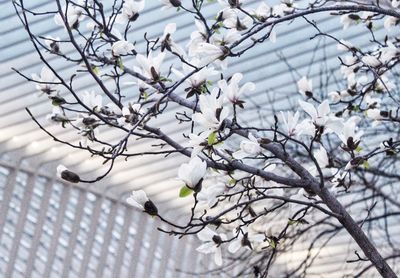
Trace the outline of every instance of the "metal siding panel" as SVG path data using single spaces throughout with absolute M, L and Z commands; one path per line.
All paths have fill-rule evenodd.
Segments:
M 5 277 L 11 277 L 15 266 L 15 262 L 17 258 L 18 247 L 19 247 L 23 229 L 26 220 L 26 216 L 28 212 L 30 199 L 33 193 L 33 189 L 36 181 L 36 175 L 30 174 L 27 181 L 25 188 L 24 195 L 22 201 L 22 205 L 21 210 L 18 216 L 18 220 L 15 228 L 17 232 L 16 236 L 14 237 L 12 247 L 9 256 L 9 260 L 6 272 L 5 273 Z
M 45 219 L 52 190 L 52 187 L 54 180 L 49 180 L 46 184 L 42 202 L 40 207 L 39 216 L 35 227 L 34 235 L 32 241 L 32 245 L 29 250 L 29 255 L 27 259 L 27 264 L 26 273 L 32 273 L 33 271 L 33 266 L 36 255 L 37 249 L 39 245 L 39 240 L 41 236 L 41 234 L 43 230 L 43 226 Z
M 57 247 L 60 233 L 62 229 L 62 224 L 64 220 L 65 216 L 65 210 L 67 206 L 69 199 L 70 190 L 71 190 L 70 186 L 63 186 L 60 205 L 57 216 L 57 219 L 54 226 L 53 236 L 52 236 L 48 255 L 47 260 L 46 266 L 43 277 L 45 278 L 49 278 L 53 264 L 54 259 L 56 254 Z

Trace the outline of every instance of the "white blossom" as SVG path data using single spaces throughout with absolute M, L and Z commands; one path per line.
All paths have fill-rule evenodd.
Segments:
M 349 94 L 347 90 L 344 90 L 340 91 L 332 91 L 328 93 L 328 95 L 332 101 L 336 102 L 340 101 L 349 96 Z
M 239 159 L 246 158 L 244 157 L 251 156 L 256 156 L 262 152 L 262 149 L 259 142 L 258 141 L 251 133 L 249 133 L 248 138 L 241 141 L 240 146 L 240 150 L 236 152 L 233 154 L 234 158 Z
M 229 29 L 221 36 L 214 38 L 214 41 L 221 45 L 229 45 L 239 40 L 241 37 L 240 33 L 237 30 L 233 29 Z
M 376 108 L 374 109 L 369 109 L 366 111 L 366 115 L 370 118 L 374 120 L 381 120 L 385 118 L 382 114 L 380 110 Z
M 197 29 L 198 30 L 193 31 L 190 36 L 190 40 L 188 44 L 187 43 L 188 52 L 189 56 L 194 56 L 199 43 L 204 42 L 206 42 L 207 32 L 207 30 L 203 23 L 199 20 L 195 19 L 195 25 Z
M 223 194 L 226 188 L 225 183 L 220 181 L 209 183 L 205 185 L 204 184 L 203 182 L 202 190 L 198 193 L 198 197 L 199 203 L 205 204 L 210 208 L 214 206 L 217 202 L 218 200 L 218 196 Z
M 375 57 L 371 55 L 366 55 L 362 57 L 361 60 L 363 63 L 371 67 L 377 67 L 381 65 L 381 63 L 378 58 Z
M 75 29 L 79 27 L 80 22 L 84 17 L 82 8 L 71 4 L 62 8 L 62 12 L 70 28 Z M 63 19 L 60 13 L 58 13 L 54 16 L 54 20 L 57 26 L 65 26 Z
M 374 98 L 369 95 L 366 95 L 364 99 L 365 103 L 367 104 L 369 108 L 378 107 L 379 107 L 382 100 L 379 98 Z
M 293 113 L 291 111 L 287 111 L 286 116 L 285 115 L 283 111 L 280 112 L 281 116 L 282 121 L 283 119 L 284 125 L 284 130 L 287 135 L 291 137 L 296 135 L 300 135 L 302 131 L 298 129 L 299 112 L 297 110 L 293 116 Z
M 176 29 L 176 24 L 174 23 L 168 23 L 164 29 L 164 31 L 163 35 L 160 39 L 162 48 L 162 52 L 165 48 L 166 49 L 175 53 L 182 57 L 186 55 L 184 49 L 178 44 L 174 42 L 172 38 L 172 34 L 175 33 Z
M 209 78 L 218 74 L 218 71 L 215 70 L 214 67 L 210 66 L 201 68 L 200 70 L 190 75 L 195 69 L 183 62 L 182 67 L 183 72 L 180 71 L 176 69 L 172 68 L 172 72 L 179 78 L 182 79 L 190 74 L 189 78 L 186 78 L 184 82 L 185 83 L 187 87 L 194 88 L 198 88 L 206 82 L 208 78 Z M 194 58 L 188 62 L 191 64 L 197 67 L 200 63 L 198 59 L 197 58 Z
M 391 62 L 395 57 L 399 56 L 400 52 L 400 51 L 392 42 L 388 42 L 387 46 L 383 47 L 380 48 L 379 53 L 380 51 L 380 56 L 379 60 L 383 63 L 385 64 Z
M 46 115 L 46 120 L 50 122 L 51 123 L 59 123 L 63 124 L 69 122 L 70 120 L 64 113 L 62 109 L 58 106 L 53 106 L 51 114 Z
M 122 24 L 126 24 L 130 21 L 134 21 L 138 18 L 139 14 L 144 8 L 145 4 L 145 0 L 134 1 L 136 0 L 125 0 L 122 9 L 122 13 L 118 14 L 116 18 L 116 23 Z
M 361 118 L 357 116 L 352 116 L 354 117 L 350 117 L 347 121 L 343 123 L 343 127 L 340 129 L 335 131 L 342 142 L 346 145 L 349 143 L 349 137 L 353 143 L 357 143 L 360 140 L 363 133 L 362 131 L 358 131 L 357 124 L 360 122 Z
M 146 193 L 142 190 L 137 190 L 139 191 L 132 191 L 130 196 L 126 199 L 126 202 L 130 205 L 135 207 L 151 215 L 152 216 L 158 215 L 158 210 L 157 208 L 151 200 L 147 197 Z
M 133 206 L 141 210 L 144 210 L 144 204 L 149 200 L 145 192 L 146 191 L 140 190 L 136 191 L 132 191 L 131 194 L 126 200 L 128 204 Z
M 192 49 L 192 54 L 193 54 L 197 56 L 199 60 L 199 66 L 205 66 L 213 62 L 215 62 L 224 58 L 225 54 L 225 49 L 223 46 L 219 46 L 209 43 L 205 42 L 201 42 L 197 44 L 196 48 Z M 219 63 L 222 68 L 226 68 L 226 63 Z
M 98 27 L 98 26 L 95 22 L 91 21 L 86 24 L 86 28 L 90 31 L 93 31 L 97 29 Z
M 252 17 L 247 16 L 247 15 L 241 18 L 236 14 L 238 13 L 230 13 L 228 17 L 227 17 L 223 20 L 223 24 L 226 28 L 231 29 L 231 28 L 241 31 L 245 30 L 249 28 L 253 22 L 251 18 Z
M 160 41 L 164 41 L 168 39 L 168 37 L 176 32 L 176 23 L 168 23 L 165 27 L 163 33 L 163 35 L 160 39 Z
M 46 67 L 43 67 L 39 76 L 36 74 L 32 74 L 32 80 L 37 81 L 36 86 L 36 88 L 39 92 L 39 96 L 43 94 L 43 93 L 48 95 L 51 96 L 55 95 L 55 94 L 58 84 L 54 84 L 57 83 L 57 79 L 52 70 L 45 66 Z
M 329 164 L 329 158 L 326 149 L 321 145 L 319 149 L 314 152 L 314 156 L 317 161 L 317 162 L 321 169 L 322 168 L 326 168 Z
M 243 77 L 244 76 L 240 73 L 235 73 L 230 80 L 228 84 L 226 80 L 219 80 L 218 85 L 219 87 L 222 91 L 226 99 L 233 103 L 237 103 L 242 100 L 240 100 L 241 95 L 245 92 L 250 92 L 255 90 L 255 84 L 251 82 L 249 82 L 245 83 L 242 87 L 239 87 L 239 83 Z
M 352 25 L 354 25 L 358 23 L 359 16 L 354 14 L 345 14 L 341 16 L 340 21 L 343 26 L 343 28 L 344 30 L 351 26 Z
M 227 19 L 232 17 L 235 18 L 237 17 L 237 13 L 236 8 L 230 7 L 232 6 L 228 3 L 223 3 L 223 1 L 219 1 L 221 5 L 225 7 L 217 13 L 216 17 L 219 21 L 223 21 Z
M 195 156 L 197 156 L 205 147 L 208 143 L 208 139 L 209 133 L 205 132 L 204 132 L 199 135 L 193 134 L 194 133 L 189 134 L 189 136 L 188 147 L 192 147 L 192 157 Z
M 391 16 L 390 16 L 386 17 L 386 18 L 384 22 L 384 28 L 389 31 L 390 30 L 399 23 L 399 19 L 395 17 Z
M 303 96 L 310 97 L 312 96 L 312 80 L 306 78 L 308 77 L 304 76 L 297 82 L 298 89 L 299 91 Z
M 120 40 L 114 43 L 113 44 L 111 49 L 113 57 L 114 56 L 119 56 L 131 54 L 134 49 L 135 49 L 134 45 L 130 42 L 124 40 Z
M 201 160 L 198 156 L 193 156 L 189 162 L 190 163 L 185 163 L 180 166 L 178 172 L 178 179 L 183 181 L 184 183 L 185 181 L 186 186 L 192 189 L 195 189 L 206 173 L 207 169 L 207 164 L 206 162 Z
M 207 227 L 204 228 L 204 229 L 200 231 L 197 235 L 199 239 L 203 242 L 203 244 L 199 246 L 196 250 L 201 253 L 208 254 L 214 253 L 214 261 L 216 265 L 221 266 L 222 264 L 222 257 L 221 250 L 220 246 L 222 242 L 227 240 L 227 239 L 226 235 L 222 233 L 218 234 Z
M 117 120 L 120 125 L 125 127 L 129 129 L 133 128 L 133 124 L 134 126 L 139 120 L 142 113 L 141 105 L 138 103 L 133 103 L 129 102 L 128 105 L 123 107 L 121 111 L 122 112 L 122 116 L 117 119 L 119 120 Z
M 375 86 L 375 90 L 377 91 L 381 91 L 385 92 L 390 91 L 396 88 L 396 84 L 385 75 L 381 75 L 378 79 Z
M 218 3 L 222 6 L 227 9 L 228 8 L 233 10 L 234 9 L 235 9 L 249 1 L 250 0 L 218 0 Z
M 218 89 L 215 87 L 209 95 L 204 94 L 200 95 L 199 100 L 199 104 L 201 113 L 195 113 L 192 118 L 196 122 L 208 130 L 214 130 L 214 131 L 219 129 L 223 121 L 228 117 L 229 111 L 227 108 L 222 106 L 222 98 L 217 99 Z
M 288 3 L 283 3 L 273 6 L 272 10 L 272 14 L 276 17 L 282 17 L 288 14 L 289 14 L 293 13 L 294 9 L 297 6 L 292 2 L 294 1 L 288 1 Z
M 181 5 L 181 0 L 161 0 L 161 1 L 163 5 L 162 10 L 165 10 L 171 8 L 179 8 Z
M 94 91 L 85 91 L 82 96 L 82 102 L 91 109 L 95 111 L 100 111 L 100 110 L 102 106 L 102 97 L 101 95 L 97 95 Z
M 253 250 L 253 245 L 255 244 L 259 244 L 263 242 L 264 242 L 265 236 L 261 234 L 259 234 L 249 233 L 247 228 L 246 226 L 240 229 L 242 230 L 238 233 L 236 227 L 232 232 L 234 237 L 237 237 L 229 244 L 228 249 L 228 251 L 233 254 L 240 250 L 243 247 L 249 250 Z
M 272 8 L 269 6 L 263 1 L 258 6 L 253 12 L 252 14 L 259 20 L 262 21 L 264 21 L 270 17 L 271 15 Z
M 359 62 L 358 58 L 354 56 L 348 56 L 350 55 L 343 57 L 343 61 L 344 65 L 341 66 L 340 70 L 344 77 L 348 79 L 348 80 L 355 79 L 355 70 L 361 65 Z
M 351 43 L 343 39 L 341 39 L 337 45 L 337 50 L 345 52 L 354 47 Z
M 160 52 L 157 56 L 153 57 L 153 55 L 151 51 L 147 57 L 143 55 L 139 54 L 137 54 L 136 59 L 137 62 L 141 68 L 143 74 L 146 78 L 155 80 L 160 78 L 161 73 L 160 72 L 161 65 L 165 57 L 165 52 Z
M 306 120 L 299 125 L 299 129 L 303 129 L 302 134 L 314 136 L 315 130 L 318 127 L 325 127 L 322 129 L 323 134 L 328 133 L 342 129 L 342 125 L 341 120 L 331 115 L 330 114 L 330 109 L 328 100 L 324 100 L 316 109 L 312 104 L 299 100 L 299 104 L 304 111 L 311 117 L 311 122 Z
M 328 122 L 329 118 L 330 109 L 328 100 L 324 100 L 321 104 L 319 104 L 317 109 L 311 104 L 307 102 L 299 100 L 299 104 L 304 111 L 309 115 L 314 123 L 318 126 L 323 126 Z

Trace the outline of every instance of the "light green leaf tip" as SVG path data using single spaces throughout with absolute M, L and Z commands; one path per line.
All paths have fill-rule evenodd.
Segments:
M 215 132 L 211 133 L 208 137 L 208 145 L 211 146 L 215 144 L 217 139 L 217 134 L 218 133 Z
M 92 69 L 93 72 L 97 75 L 101 74 L 100 73 L 100 71 L 98 67 L 94 66 Z
M 179 197 L 182 198 L 189 196 L 191 193 L 192 195 L 193 190 L 188 187 L 186 185 L 182 187 L 181 188 L 179 193 Z
M 121 58 L 119 58 L 118 61 L 118 67 L 122 70 L 124 70 L 124 66 Z

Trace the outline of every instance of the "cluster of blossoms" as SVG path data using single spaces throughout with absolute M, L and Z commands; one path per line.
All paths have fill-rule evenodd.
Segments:
M 239 0 L 221 0 L 210 4 L 217 8 L 213 20 L 206 19 L 202 13 L 203 1 L 193 1 L 193 7 L 187 8 L 180 0 L 162 0 L 159 7 L 168 12 L 188 12 L 194 16 L 194 29 L 183 45 L 177 34 L 179 30 L 176 23 L 168 23 L 160 36 L 151 39 L 151 34 L 144 34 L 146 49 L 130 36 L 129 30 L 142 18 L 147 3 L 143 0 L 126 0 L 108 15 L 97 1 L 79 1 L 60 8 L 54 19 L 56 24 L 69 31 L 67 39 L 45 37 L 43 45 L 49 53 L 79 64 L 79 68 L 67 82 L 48 64 L 30 79 L 35 82 L 39 95 L 47 95 L 54 108 L 47 118 L 51 123 L 75 129 L 81 137 L 76 146 L 104 159 L 105 164 L 120 157 L 128 158 L 146 153 L 129 153 L 128 148 L 129 138 L 162 141 L 150 146 L 158 149 L 150 154 L 168 154 L 179 152 L 187 157 L 188 162 L 181 165 L 177 171 L 177 179 L 181 186 L 177 196 L 193 198 L 192 215 L 186 226 L 174 225 L 184 231 L 170 231 L 175 235 L 197 234 L 201 244 L 197 249 L 200 253 L 213 254 L 215 263 L 220 266 L 231 255 L 245 252 L 261 257 L 289 247 L 288 238 L 295 238 L 311 212 L 317 211 L 336 216 L 338 211 L 329 211 L 324 207 L 336 207 L 327 202 L 347 191 L 355 181 L 354 176 L 375 166 L 374 159 L 380 156 L 395 156 L 399 151 L 399 141 L 384 134 L 371 140 L 370 136 L 386 123 L 395 126 L 400 122 L 397 109 L 399 102 L 392 92 L 398 90 L 391 71 L 400 59 L 400 39 L 390 33 L 399 23 L 399 16 L 386 10 L 384 19 L 380 13 L 365 12 L 359 15 L 354 8 L 340 13 L 344 30 L 363 24 L 373 33 L 373 25 L 382 21 L 384 30 L 389 34 L 382 42 L 373 41 L 371 49 L 365 50 L 346 40 L 335 38 L 318 30 L 318 35 L 324 35 L 336 42 L 343 82 L 330 86 L 315 88 L 317 76 L 299 75 L 293 95 L 297 98 L 290 110 L 280 107 L 269 118 L 272 124 L 248 125 L 241 121 L 241 116 L 248 112 L 250 96 L 258 94 L 263 88 L 249 81 L 239 72 L 228 73 L 229 60 L 243 54 L 257 44 L 267 41 L 273 43 L 277 41 L 276 25 L 317 10 L 311 3 L 307 9 L 290 0 L 283 0 L 273 7 L 262 1 L 256 5 Z M 163 127 L 155 120 L 167 112 L 172 102 L 180 106 L 173 112 L 176 120 L 187 130 L 181 137 L 183 145 L 164 132 Z M 134 190 L 127 199 L 127 203 L 163 221 L 162 211 L 144 190 Z M 91 76 L 98 86 L 98 91 L 77 91 L 74 86 L 75 78 L 83 72 Z M 56 169 L 59 177 L 72 183 L 89 182 L 61 165 Z M 117 130 L 123 135 L 112 141 L 101 138 L 103 131 L 110 128 Z M 69 56 L 63 46 L 71 43 L 81 55 L 79 59 Z M 398 1 L 389 1 L 392 8 L 398 8 Z M 103 21 L 90 11 L 102 13 Z M 225 247 L 230 254 L 226 256 L 222 252 Z M 166 144 L 174 150 L 163 149 Z M 81 34 L 89 32 L 88 39 Z M 81 26 L 86 21 L 86 30 Z M 77 40 L 73 34 L 81 35 Z

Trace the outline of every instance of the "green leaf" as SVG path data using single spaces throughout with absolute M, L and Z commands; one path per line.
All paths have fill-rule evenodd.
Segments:
M 365 169 L 368 169 L 369 168 L 369 164 L 368 160 L 364 160 L 363 164 L 362 164 Z
M 170 79 L 166 77 L 161 76 L 160 79 L 160 81 L 168 82 L 172 82 L 172 79 Z
M 217 140 L 217 134 L 218 133 L 215 132 L 211 133 L 208 137 L 208 145 L 211 146 L 215 144 Z
M 359 15 L 355 14 L 348 14 L 348 17 L 353 20 L 355 21 L 359 21 L 361 19 Z
M 184 186 L 180 189 L 179 196 L 181 198 L 183 198 L 189 196 L 191 193 L 192 195 L 193 190 L 188 187 L 186 185 Z
M 123 66 L 122 60 L 120 57 L 118 60 L 118 67 L 122 70 L 124 70 L 124 64 Z
M 302 225 L 309 224 L 309 222 L 307 220 L 303 219 L 296 220 L 294 219 L 289 219 L 288 221 L 288 225 L 297 225 L 301 224 Z
M 272 248 L 275 249 L 277 245 L 276 241 L 273 239 L 271 239 L 269 243 Z
M 354 150 L 358 153 L 359 153 L 363 150 L 361 146 L 356 146 L 358 147 Z
M 293 225 L 298 223 L 298 221 L 290 219 L 289 218 L 288 225 Z
M 97 75 L 101 74 L 100 73 L 100 71 L 98 67 L 94 66 L 93 68 L 92 66 L 92 71 Z
M 207 88 L 205 84 L 203 84 L 200 88 L 200 93 L 204 94 L 205 93 L 207 92 Z
M 231 179 L 229 182 L 229 185 L 233 185 L 237 182 L 236 181 L 235 179 Z
M 66 103 L 65 99 L 61 97 L 56 96 L 51 98 L 52 100 L 52 105 L 55 106 L 59 106 Z

